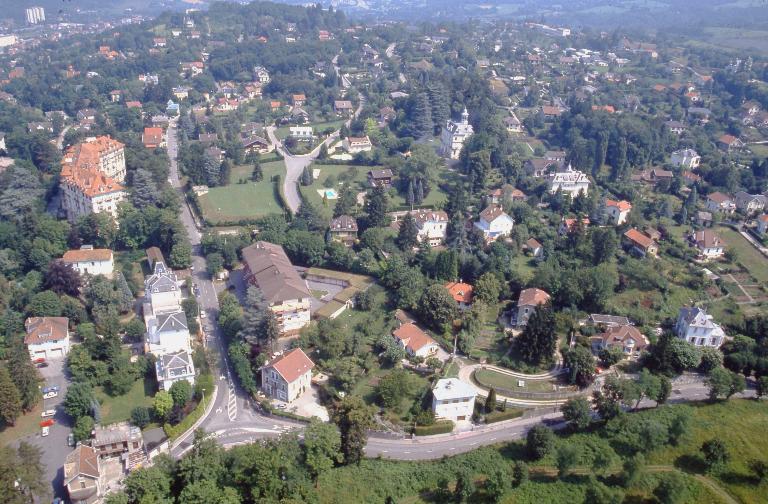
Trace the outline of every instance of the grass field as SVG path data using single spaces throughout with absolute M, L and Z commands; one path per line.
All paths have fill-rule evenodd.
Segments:
M 275 175 L 285 176 L 285 169 L 283 160 L 275 160 L 261 163 L 264 177 L 260 182 L 251 182 L 250 178 L 252 171 L 252 165 L 238 166 L 233 169 L 231 179 L 232 183 L 226 186 L 210 188 L 207 194 L 202 195 L 198 198 L 203 215 L 206 220 L 214 224 L 250 219 L 255 219 L 265 215 L 284 212 L 275 195 L 275 185 L 272 179 Z M 244 184 L 237 183 L 240 179 L 247 180 Z
M 492 370 L 484 369 L 479 369 L 474 372 L 474 379 L 480 384 L 488 388 L 500 388 L 512 391 L 529 392 L 553 392 L 553 381 L 549 380 L 523 380 L 524 386 L 518 386 L 519 379 Z
M 40 433 L 41 429 L 39 426 L 44 401 L 40 400 L 38 404 L 29 412 L 23 415 L 18 418 L 15 425 L 11 427 L 3 424 L 2 430 L 0 430 L 0 446 L 4 446 L 12 443 L 27 436 Z
M 334 130 L 340 129 L 344 123 L 346 119 L 338 119 L 340 120 L 321 122 L 311 122 L 305 125 L 308 126 L 312 126 L 315 136 L 330 128 Z M 281 140 L 283 140 L 289 136 L 290 130 L 290 126 L 283 126 L 275 130 L 275 136 Z
M 152 407 L 152 398 L 155 392 L 155 383 L 151 380 L 145 379 L 143 380 L 137 380 L 129 392 L 123 396 L 113 397 L 105 393 L 101 387 L 96 387 L 95 394 L 97 399 L 101 405 L 101 424 L 108 425 L 117 422 L 128 420 L 132 409 L 138 406 Z
M 768 282 L 768 259 L 752 246 L 745 238 L 735 231 L 726 227 L 718 227 L 717 232 L 724 241 L 727 247 L 734 251 L 737 260 L 747 268 L 752 276 L 760 282 L 764 283 Z

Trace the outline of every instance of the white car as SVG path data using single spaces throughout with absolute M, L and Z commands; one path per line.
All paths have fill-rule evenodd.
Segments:
M 54 398 L 58 396 L 58 393 L 56 392 L 50 392 L 45 394 L 44 394 L 43 398 L 45 399 L 49 399 Z
M 48 436 L 50 432 L 50 427 L 46 426 L 42 428 L 41 436 L 44 437 Z
M 55 416 L 56 410 L 54 409 L 50 409 L 42 412 L 41 417 L 44 418 L 51 417 Z
M 200 317 L 201 319 L 205 319 L 206 317 L 207 316 L 205 311 L 201 311 L 200 313 Z

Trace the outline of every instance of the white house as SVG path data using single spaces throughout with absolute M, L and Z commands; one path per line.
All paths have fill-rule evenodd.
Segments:
M 713 321 L 713 317 L 707 314 L 705 310 L 697 307 L 682 307 L 680 311 L 675 327 L 675 331 L 679 339 L 683 339 L 696 346 L 703 347 L 710 347 L 719 348 L 722 344 L 725 338 L 725 334 L 721 326 Z
M 373 147 L 369 138 L 366 134 L 365 136 L 361 137 L 349 137 L 345 138 L 343 142 L 343 146 L 344 150 L 351 154 L 362 152 L 367 152 L 371 151 Z
M 70 349 L 70 338 L 68 326 L 68 318 L 64 317 L 31 317 L 25 320 L 26 334 L 24 340 L 30 355 L 31 359 L 39 359 L 60 358 L 66 356 Z
M 700 255 L 703 259 L 714 259 L 724 256 L 725 245 L 721 238 L 710 229 L 704 229 L 695 232 L 693 239 L 694 244 L 699 251 Z
M 447 232 L 447 227 L 449 219 L 446 212 L 441 210 L 436 211 L 428 210 L 417 210 L 413 215 L 418 231 L 418 239 L 421 243 L 426 240 L 432 247 L 438 246 L 443 244 L 445 240 Z
M 261 370 L 262 388 L 267 396 L 289 403 L 293 401 L 311 387 L 311 377 L 314 364 L 300 348 L 297 348 L 277 357 L 263 366 Z
M 465 141 L 474 133 L 473 126 L 468 121 L 469 115 L 465 107 L 462 113 L 461 121 L 457 122 L 449 119 L 445 127 L 442 131 L 440 152 L 442 156 L 452 159 L 458 159 Z
M 474 412 L 474 407 L 476 396 L 476 392 L 473 387 L 457 378 L 444 378 L 437 381 L 432 390 L 432 410 L 437 418 L 442 419 L 447 419 L 456 422 L 470 420 Z
M 631 203 L 623 200 L 619 201 L 615 201 L 607 198 L 604 203 L 604 213 L 608 222 L 614 225 L 619 226 L 625 223 L 632 208 Z
M 164 312 L 173 312 L 178 311 L 182 298 L 176 275 L 173 271 L 167 268 L 163 262 L 157 261 L 154 265 L 154 273 L 145 279 L 145 295 L 146 299 L 151 306 L 152 313 L 156 314 Z
M 104 275 L 110 278 L 114 271 L 114 262 L 112 249 L 95 249 L 89 245 L 84 245 L 78 250 L 70 250 L 65 253 L 62 258 L 63 262 L 68 264 L 82 275 Z
M 290 136 L 298 140 L 303 141 L 308 141 L 314 138 L 312 126 L 289 126 L 289 132 Z
M 673 166 L 689 169 L 697 168 L 700 164 L 701 158 L 694 149 L 683 149 L 672 152 L 670 161 Z
M 739 191 L 734 196 L 736 208 L 748 215 L 755 214 L 763 210 L 768 202 L 768 197 L 762 194 L 750 194 L 744 191 Z
M 587 195 L 590 183 L 589 179 L 585 173 L 573 169 L 570 163 L 564 171 L 551 174 L 549 182 L 549 192 L 554 195 L 558 190 L 574 198 L 580 193 Z
M 517 305 L 517 311 L 512 313 L 514 318 L 511 323 L 519 327 L 527 325 L 529 318 L 538 307 L 545 304 L 550 301 L 550 296 L 546 291 L 536 288 L 529 288 L 521 291 L 519 297 Z
M 185 349 L 177 352 L 169 353 L 164 354 L 158 357 L 155 365 L 156 369 L 156 377 L 160 390 L 169 390 L 174 382 L 185 380 L 194 386 L 195 376 L 195 369 L 191 353 Z
M 437 353 L 439 348 L 436 342 L 416 325 L 412 323 L 404 323 L 392 333 L 397 342 L 410 356 L 427 358 Z
M 736 210 L 736 203 L 730 196 L 721 192 L 713 192 L 707 196 L 706 207 L 708 211 L 715 212 L 720 212 L 728 214 L 733 214 Z
M 190 332 L 189 334 L 188 323 L 185 313 L 179 309 L 179 311 L 170 313 L 150 314 L 145 314 L 145 323 L 147 328 L 146 351 L 156 356 L 181 351 L 187 351 L 191 349 Z
M 505 213 L 501 205 L 495 204 L 490 205 L 481 212 L 478 221 L 474 223 L 474 226 L 482 231 L 487 243 L 492 242 L 499 238 L 509 236 L 511 233 L 514 223 L 514 219 Z

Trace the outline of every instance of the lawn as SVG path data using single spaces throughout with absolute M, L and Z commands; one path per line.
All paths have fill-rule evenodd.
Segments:
M 546 392 L 553 392 L 553 388 L 554 382 L 550 380 L 523 380 L 524 386 L 518 386 L 519 379 L 492 370 L 484 369 L 479 369 L 474 372 L 474 379 L 480 384 L 488 388 L 506 389 L 510 391 L 531 392 L 539 393 Z
M 151 407 L 156 386 L 153 380 L 144 378 L 144 380 L 137 380 L 131 389 L 127 394 L 121 396 L 113 397 L 105 393 L 102 387 L 95 388 L 95 395 L 101 406 L 101 424 L 106 425 L 130 419 L 130 414 L 132 409 L 139 406 Z
M 205 220 L 214 225 L 255 219 L 270 214 L 282 213 L 283 209 L 276 196 L 275 184 L 272 180 L 275 175 L 285 176 L 284 162 L 280 160 L 261 163 L 264 176 L 263 180 L 256 182 L 251 182 L 250 177 L 252 166 L 238 166 L 233 169 L 231 180 L 235 183 L 226 186 L 210 188 L 207 194 L 199 195 L 198 200 Z M 247 183 L 237 183 L 240 179 L 247 180 Z
M 340 129 L 346 120 L 344 119 L 338 119 L 340 120 L 321 122 L 311 122 L 304 125 L 308 126 L 312 126 L 314 134 L 317 135 L 330 128 L 336 130 Z M 283 140 L 289 136 L 290 130 L 290 126 L 283 126 L 275 129 L 275 135 L 278 139 Z
M 29 412 L 19 417 L 13 427 L 5 426 L 0 431 L 0 446 L 5 446 L 28 436 L 39 434 L 41 429 L 39 425 L 43 406 L 42 398 L 35 407 Z
M 734 251 L 737 259 L 750 273 L 750 274 L 760 282 L 764 283 L 768 282 L 768 259 L 752 246 L 745 238 L 735 231 L 726 227 L 718 227 L 716 231 L 721 237 L 729 249 Z

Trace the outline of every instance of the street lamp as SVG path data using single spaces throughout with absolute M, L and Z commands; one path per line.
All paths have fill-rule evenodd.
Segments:
M 201 388 L 202 396 L 202 401 L 204 405 L 205 403 L 205 390 L 206 390 L 205 388 Z

